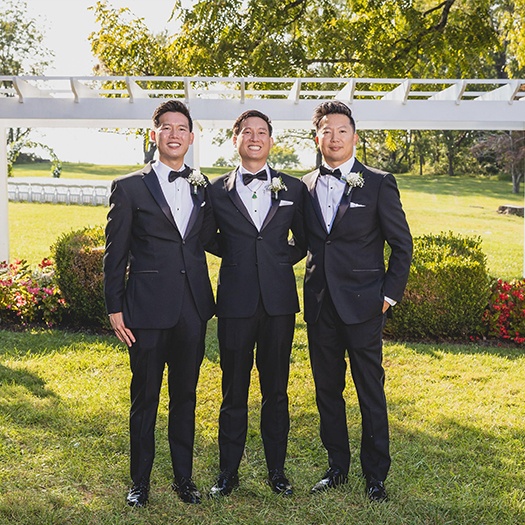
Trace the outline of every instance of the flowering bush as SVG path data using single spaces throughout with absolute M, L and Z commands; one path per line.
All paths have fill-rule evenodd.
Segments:
M 49 326 L 60 323 L 67 308 L 64 300 L 54 281 L 54 270 L 52 261 L 46 258 L 32 272 L 26 260 L 16 260 L 12 263 L 0 262 L 0 321 L 14 321 L 19 320 L 23 323 L 42 322 Z
M 515 280 L 510 282 L 506 282 L 499 279 L 493 285 L 489 304 L 484 314 L 483 319 L 484 323 L 487 328 L 487 336 L 508 340 L 520 344 L 525 344 L 525 280 Z

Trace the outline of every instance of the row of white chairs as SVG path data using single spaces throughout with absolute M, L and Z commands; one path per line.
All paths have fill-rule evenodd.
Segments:
M 69 204 L 92 205 L 108 205 L 110 189 L 106 186 L 101 186 L 86 184 L 77 185 L 63 184 L 48 184 L 8 181 L 8 197 L 10 201 L 23 202 L 60 203 Z

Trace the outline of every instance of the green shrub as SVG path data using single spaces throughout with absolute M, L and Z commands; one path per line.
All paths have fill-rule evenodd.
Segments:
M 486 266 L 486 257 L 481 248 L 481 238 L 461 237 L 450 232 L 415 238 L 412 264 L 407 286 L 403 300 L 394 308 L 392 317 L 385 327 L 385 335 L 405 339 L 465 338 L 483 333 L 482 318 L 490 296 L 490 280 Z
M 105 239 L 103 226 L 97 227 L 87 227 L 83 229 L 62 234 L 51 248 L 55 260 L 57 279 L 61 291 L 69 306 L 71 320 L 75 325 L 109 327 L 105 309 L 103 286 L 103 269 L 102 265 Z

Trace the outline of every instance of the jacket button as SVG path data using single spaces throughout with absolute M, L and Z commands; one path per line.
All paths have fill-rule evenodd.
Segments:
M 179 272 L 182 274 L 186 274 L 186 269 L 185 271 L 184 269 Z
M 258 240 L 263 240 L 263 237 L 262 236 L 258 236 L 257 239 Z
M 182 242 L 182 245 L 185 245 L 186 243 L 184 239 Z
M 331 244 L 331 240 L 327 240 L 326 243 L 326 245 L 330 245 Z

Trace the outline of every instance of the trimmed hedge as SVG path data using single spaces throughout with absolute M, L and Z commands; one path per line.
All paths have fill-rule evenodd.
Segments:
M 415 339 L 466 338 L 483 333 L 482 317 L 490 297 L 490 280 L 486 265 L 486 257 L 481 248 L 481 238 L 465 237 L 449 232 L 415 238 L 412 264 L 407 286 L 403 300 L 393 309 L 392 316 L 385 328 L 385 335 L 400 339 Z
M 68 304 L 70 317 L 73 324 L 85 327 L 94 326 L 109 327 L 105 308 L 103 288 L 103 261 L 105 238 L 103 226 L 97 226 L 69 232 L 60 236 L 51 248 L 56 268 L 56 277 L 61 291 Z

